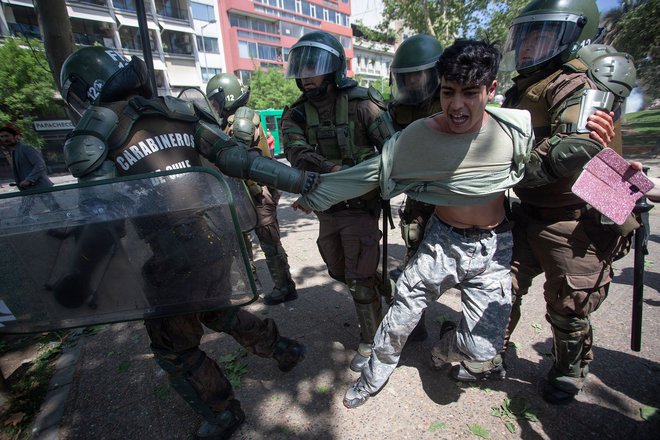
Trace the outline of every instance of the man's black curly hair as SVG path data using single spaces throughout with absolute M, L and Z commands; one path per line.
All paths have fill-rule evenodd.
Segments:
M 497 74 L 501 57 L 499 51 L 495 45 L 481 40 L 457 39 L 453 44 L 445 49 L 440 58 L 437 65 L 439 76 L 447 81 L 454 81 L 463 85 L 476 86 L 486 85 L 487 87 L 491 85 Z

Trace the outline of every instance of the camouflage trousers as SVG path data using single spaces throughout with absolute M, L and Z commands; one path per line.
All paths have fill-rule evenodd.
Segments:
M 510 266 L 513 242 L 510 230 L 497 233 L 493 231 L 477 234 L 459 232 L 432 215 L 418 251 L 407 265 L 397 283 L 394 302 L 383 319 L 376 333 L 372 354 L 369 362 L 362 369 L 362 380 L 367 391 L 374 393 L 382 387 L 396 367 L 407 338 L 418 322 L 425 308 L 452 287 L 461 290 L 462 315 L 456 329 L 446 333 L 434 350 L 434 355 L 448 362 L 467 360 L 484 361 L 492 359 L 502 347 L 505 331 L 511 308 L 511 287 Z

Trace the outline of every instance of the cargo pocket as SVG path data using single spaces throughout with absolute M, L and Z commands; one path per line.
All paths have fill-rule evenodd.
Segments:
M 607 286 L 611 281 L 610 271 L 606 269 L 602 271 L 585 274 L 566 274 L 565 279 L 566 285 L 564 289 L 561 300 L 563 308 L 578 316 L 586 316 L 598 309 L 607 296 Z

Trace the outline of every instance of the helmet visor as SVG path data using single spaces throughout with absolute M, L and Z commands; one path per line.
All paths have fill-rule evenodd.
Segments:
M 507 39 L 503 49 L 503 58 L 500 66 L 503 71 L 517 71 L 539 65 L 551 59 L 564 51 L 572 41 L 564 41 L 567 34 L 567 28 L 575 28 L 575 22 L 565 21 L 560 21 L 554 16 L 555 20 L 543 20 L 543 16 L 539 16 L 533 21 L 516 22 L 510 27 Z
M 75 113 L 80 117 L 81 117 L 91 104 L 87 93 L 88 91 L 85 82 L 76 76 L 73 75 L 66 79 L 62 86 L 62 95 L 64 100 Z
M 217 115 L 222 116 L 223 114 L 226 98 L 226 96 L 223 88 L 221 87 L 211 91 L 207 96 L 207 98 L 213 109 L 217 114 Z
M 432 67 L 421 70 L 411 71 L 408 69 L 392 69 L 392 82 L 391 86 L 392 96 L 396 103 L 400 104 L 409 105 L 420 104 L 434 94 L 437 90 L 439 83 L 438 73 L 435 67 L 435 62 Z
M 299 79 L 319 76 L 338 71 L 341 67 L 341 63 L 339 53 L 328 46 L 314 44 L 311 42 L 306 42 L 309 44 L 295 47 L 291 50 L 286 73 L 286 77 Z

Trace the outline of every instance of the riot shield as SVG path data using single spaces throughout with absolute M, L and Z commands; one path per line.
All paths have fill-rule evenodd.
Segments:
M 222 174 L 202 167 L 54 187 L 49 191 L 7 194 L 0 197 L 0 333 L 25 333 L 174 315 L 244 305 L 256 300 L 257 295 L 230 188 Z M 27 196 L 40 198 L 47 193 L 57 202 L 58 210 L 34 203 L 28 216 L 21 211 Z
M 239 179 L 225 176 L 226 181 L 229 186 L 234 197 L 234 203 L 241 228 L 244 232 L 248 232 L 256 227 L 257 220 L 256 213 L 253 202 L 246 187 L 244 182 Z M 216 120 L 220 127 L 222 118 L 217 113 L 209 102 L 204 93 L 198 87 L 187 87 L 180 92 L 177 98 L 194 104 L 196 111 L 204 113 L 208 116 Z M 217 168 L 212 163 L 204 158 L 202 159 L 204 165 L 215 170 Z

